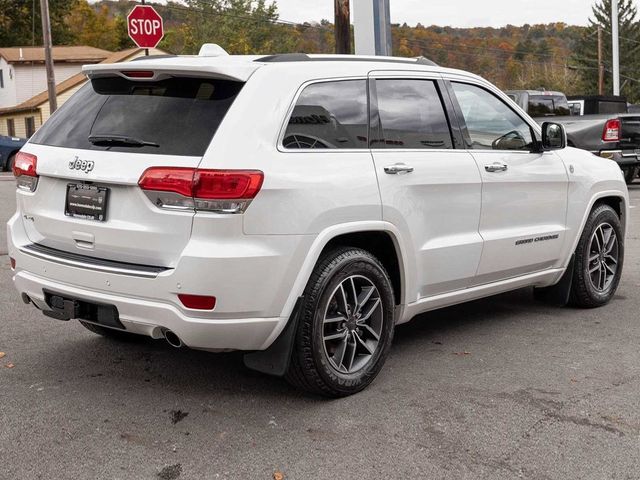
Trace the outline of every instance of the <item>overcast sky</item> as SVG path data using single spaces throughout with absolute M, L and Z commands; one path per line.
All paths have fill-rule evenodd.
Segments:
M 462 27 L 515 25 L 556 22 L 560 21 L 569 24 L 586 25 L 591 12 L 591 7 L 596 0 L 390 0 L 392 22 L 399 23 L 448 26 Z M 281 19 L 298 22 L 311 21 L 318 21 L 324 18 L 333 21 L 333 0 L 277 0 Z M 352 12 L 358 2 L 367 0 L 351 0 Z

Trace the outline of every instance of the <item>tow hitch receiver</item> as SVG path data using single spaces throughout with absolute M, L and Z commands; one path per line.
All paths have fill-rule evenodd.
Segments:
M 121 329 L 125 329 L 119 319 L 118 311 L 115 306 L 90 302 L 74 298 L 67 297 L 51 292 L 44 290 L 45 302 L 51 310 L 43 310 L 44 314 L 49 317 L 60 320 L 67 321 L 71 319 L 80 319 L 85 320 L 109 327 Z

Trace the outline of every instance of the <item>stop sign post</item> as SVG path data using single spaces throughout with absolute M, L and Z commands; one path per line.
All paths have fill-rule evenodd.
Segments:
M 132 10 L 127 17 L 128 33 L 130 37 L 138 47 L 147 49 L 156 47 L 164 35 L 162 18 L 151 5 L 137 5 Z

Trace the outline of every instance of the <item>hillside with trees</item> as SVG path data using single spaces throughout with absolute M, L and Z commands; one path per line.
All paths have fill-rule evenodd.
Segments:
M 604 64 L 607 72 L 611 70 L 610 47 L 610 0 L 599 0 L 594 4 L 590 25 L 586 27 L 572 26 L 560 22 L 541 25 L 506 26 L 502 28 L 458 28 L 420 25 L 393 25 L 394 54 L 407 57 L 425 56 L 444 66 L 472 71 L 490 80 L 503 89 L 540 88 L 560 90 L 569 93 L 597 93 L 598 64 L 597 55 L 597 25 L 601 26 L 605 35 Z M 166 34 L 159 47 L 176 54 L 194 54 L 204 42 L 218 43 L 231 53 L 242 54 L 285 52 L 330 53 L 334 51 L 333 24 L 326 20 L 316 23 L 293 24 L 279 19 L 277 4 L 261 0 L 185 0 L 155 5 L 164 20 Z M 134 45 L 127 37 L 125 17 L 135 3 L 128 0 L 102 0 L 91 4 L 84 0 L 50 0 L 54 44 L 84 44 L 117 51 Z M 640 24 L 632 0 L 620 0 L 621 41 L 621 68 L 623 76 L 623 93 L 632 101 L 640 101 Z M 32 0 L 0 0 L 0 46 L 39 44 L 39 8 L 32 12 Z

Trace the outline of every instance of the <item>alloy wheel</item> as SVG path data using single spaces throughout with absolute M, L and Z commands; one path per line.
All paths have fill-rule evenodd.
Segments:
M 383 325 L 384 312 L 379 292 L 375 285 L 364 276 L 354 275 L 343 280 L 334 290 L 331 295 L 324 315 L 322 327 L 324 350 L 331 366 L 341 374 L 350 374 L 362 369 L 370 362 L 379 346 Z
M 608 223 L 601 223 L 595 230 L 591 237 L 589 245 L 588 270 L 588 276 L 591 284 L 595 290 L 601 293 L 606 291 L 613 282 L 618 270 L 619 252 L 619 248 L 617 236 L 613 227 Z

